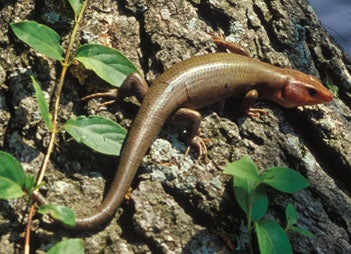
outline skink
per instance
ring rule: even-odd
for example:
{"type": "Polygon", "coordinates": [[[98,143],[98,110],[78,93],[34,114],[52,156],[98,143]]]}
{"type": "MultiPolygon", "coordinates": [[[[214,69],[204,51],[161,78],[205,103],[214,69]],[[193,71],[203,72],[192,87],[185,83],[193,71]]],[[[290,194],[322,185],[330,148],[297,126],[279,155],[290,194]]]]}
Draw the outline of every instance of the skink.
{"type": "MultiPolygon", "coordinates": [[[[228,97],[235,97],[242,98],[241,111],[249,115],[256,116],[261,110],[250,108],[257,99],[274,101],[284,107],[294,107],[328,102],[332,100],[332,94],[315,78],[295,70],[276,67],[243,55],[224,53],[214,53],[200,56],[196,56],[176,64],[167,70],[155,80],[149,90],[146,82],[135,73],[129,76],[118,91],[118,97],[125,97],[132,89],[142,103],[138,113],[130,129],[120,157],[120,162],[113,181],[107,194],[102,203],[91,216],[77,219],[75,229],[92,229],[104,224],[111,219],[118,207],[122,202],[131,184],[139,166],[144,156],[166,121],[170,121],[188,126],[186,141],[189,145],[196,146],[200,155],[206,152],[206,147],[198,135],[198,131],[201,120],[201,116],[197,109],[217,102],[228,97]]],[[[228,44],[219,40],[219,44],[228,44]]]]}

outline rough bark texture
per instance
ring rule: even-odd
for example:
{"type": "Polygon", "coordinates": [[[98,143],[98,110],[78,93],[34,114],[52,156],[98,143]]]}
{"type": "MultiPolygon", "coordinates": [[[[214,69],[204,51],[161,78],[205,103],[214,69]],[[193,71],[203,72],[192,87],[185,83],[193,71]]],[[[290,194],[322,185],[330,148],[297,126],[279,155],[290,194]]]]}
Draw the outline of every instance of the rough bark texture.
{"type": "MultiPolygon", "coordinates": [[[[209,151],[209,163],[195,162],[196,152],[184,157],[185,147],[178,138],[179,129],[173,126],[166,126],[141,165],[130,199],[122,205],[111,222],[106,227],[87,232],[73,232],[44,224],[38,215],[33,223],[31,242],[33,253],[42,253],[64,237],[80,237],[84,239],[87,253],[247,253],[247,240],[244,228],[244,216],[234,201],[231,179],[221,173],[227,163],[248,153],[260,167],[285,166],[296,169],[309,179],[311,186],[306,190],[294,195],[282,195],[270,191],[269,217],[281,219],[288,201],[294,203],[299,213],[299,226],[309,229],[316,236],[311,239],[298,235],[290,236],[295,253],[351,253],[351,202],[350,197],[351,183],[351,85],[350,68],[344,60],[342,52],[322,28],[313,10],[305,0],[209,0],[196,4],[191,1],[177,0],[126,0],[122,1],[91,1],[82,25],[80,43],[95,42],[117,48],[125,54],[141,69],[149,83],[169,66],[197,54],[204,54],[217,50],[206,32],[222,30],[226,36],[246,47],[253,57],[280,66],[289,66],[318,77],[334,91],[335,99],[330,104],[286,110],[272,103],[262,103],[261,107],[266,108],[268,113],[257,119],[238,116],[238,103],[228,100],[225,104],[203,109],[202,137],[206,138],[209,151]]],[[[37,173],[49,136],[41,121],[28,74],[34,74],[41,83],[48,96],[52,95],[60,68],[58,64],[43,57],[17,40],[9,28],[9,22],[31,19],[53,27],[63,38],[65,46],[72,23],[72,13],[66,1],[6,1],[0,0],[0,148],[16,156],[21,162],[28,173],[37,173]]],[[[68,135],[60,134],[43,190],[50,201],[71,206],[79,215],[90,214],[100,203],[106,183],[112,176],[117,164],[116,158],[96,154],[83,146],[68,141],[68,135]]],[[[23,234],[27,213],[24,201],[20,200],[0,201],[0,253],[22,252],[23,234]]],[[[80,102],[79,98],[90,92],[90,78],[83,87],[73,75],[69,75],[65,84],[60,116],[61,123],[76,115],[94,113],[97,101],[80,102]]],[[[128,102],[99,113],[112,118],[128,127],[138,109],[128,102]]]]}

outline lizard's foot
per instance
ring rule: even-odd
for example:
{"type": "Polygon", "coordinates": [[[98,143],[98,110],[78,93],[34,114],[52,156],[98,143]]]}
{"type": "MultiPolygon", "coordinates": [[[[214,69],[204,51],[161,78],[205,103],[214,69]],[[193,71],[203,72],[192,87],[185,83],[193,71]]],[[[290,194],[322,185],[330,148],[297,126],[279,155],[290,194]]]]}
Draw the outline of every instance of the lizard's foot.
{"type": "Polygon", "coordinates": [[[91,94],[80,99],[82,100],[86,100],[96,98],[109,98],[116,99],[118,95],[118,89],[111,89],[106,92],[97,93],[91,94]]]}
{"type": "Polygon", "coordinates": [[[267,113],[264,109],[254,108],[249,108],[246,113],[248,116],[252,117],[256,117],[256,118],[260,117],[261,114],[265,114],[267,113]]]}
{"type": "Polygon", "coordinates": [[[238,54],[250,57],[250,55],[244,47],[237,43],[226,41],[223,34],[221,33],[217,34],[219,35],[213,33],[209,33],[209,34],[212,38],[214,43],[224,48],[228,49],[231,53],[238,54]]]}
{"type": "Polygon", "coordinates": [[[95,98],[108,98],[113,99],[100,104],[99,107],[99,108],[104,107],[111,104],[115,103],[118,96],[118,90],[116,89],[111,89],[106,92],[103,92],[91,94],[86,96],[80,99],[83,101],[84,100],[89,100],[95,98]]]}
{"type": "Polygon", "coordinates": [[[191,146],[196,148],[198,152],[198,154],[197,161],[198,161],[203,158],[206,164],[208,163],[208,157],[207,148],[204,139],[198,136],[196,136],[190,141],[190,145],[187,148],[185,152],[185,155],[188,155],[191,146]]]}

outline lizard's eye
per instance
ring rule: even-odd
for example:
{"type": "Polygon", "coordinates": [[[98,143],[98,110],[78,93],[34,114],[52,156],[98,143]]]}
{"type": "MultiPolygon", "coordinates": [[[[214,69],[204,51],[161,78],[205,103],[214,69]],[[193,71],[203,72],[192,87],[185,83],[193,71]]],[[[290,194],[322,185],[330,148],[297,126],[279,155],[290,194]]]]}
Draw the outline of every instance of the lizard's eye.
{"type": "Polygon", "coordinates": [[[310,96],[313,97],[317,94],[317,90],[312,88],[310,88],[307,90],[310,96]]]}

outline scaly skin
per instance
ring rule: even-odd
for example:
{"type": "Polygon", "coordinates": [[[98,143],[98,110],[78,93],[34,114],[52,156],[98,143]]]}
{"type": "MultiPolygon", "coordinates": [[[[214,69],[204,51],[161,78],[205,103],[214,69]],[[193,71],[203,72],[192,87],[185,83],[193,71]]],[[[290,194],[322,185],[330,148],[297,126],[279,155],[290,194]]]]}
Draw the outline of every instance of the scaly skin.
{"type": "Polygon", "coordinates": [[[131,127],[123,147],[118,168],[115,177],[109,190],[101,205],[93,215],[85,218],[77,219],[75,229],[83,230],[95,228],[109,221],[122,201],[131,184],[143,157],[160,131],[166,120],[172,118],[178,120],[185,116],[187,125],[191,122],[192,126],[187,142],[192,145],[198,146],[200,152],[205,149],[197,134],[198,126],[201,119],[195,110],[207,105],[212,104],[231,96],[244,98],[241,110],[254,117],[258,111],[249,107],[258,99],[265,99],[274,101],[285,107],[294,107],[304,105],[310,105],[332,101],[332,95],[318,80],[310,76],[294,70],[276,67],[245,56],[226,53],[214,53],[201,56],[197,56],[181,62],[167,70],[155,80],[147,93],[143,81],[138,82],[134,74],[125,82],[130,86],[131,81],[137,86],[141,82],[142,91],[139,95],[140,100],[146,92],[139,111],[131,127]]]}

